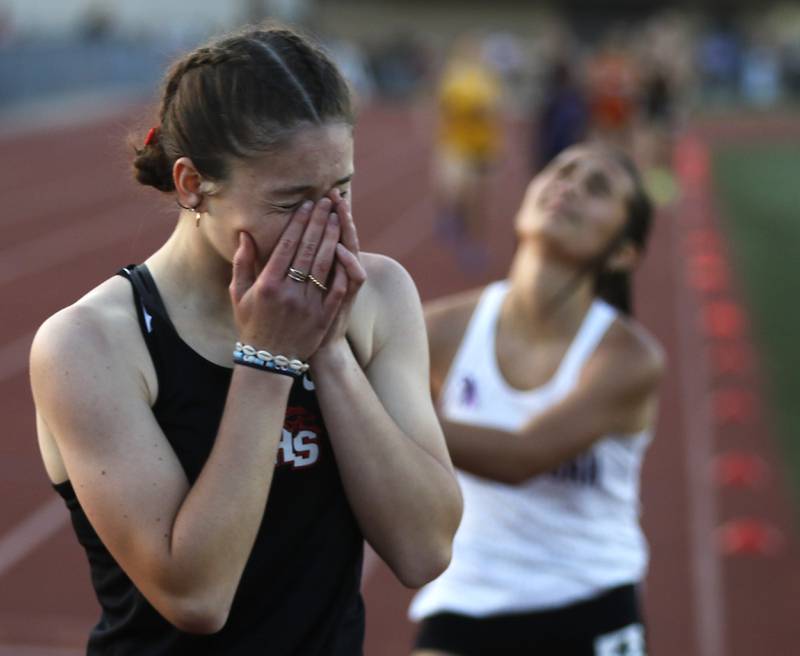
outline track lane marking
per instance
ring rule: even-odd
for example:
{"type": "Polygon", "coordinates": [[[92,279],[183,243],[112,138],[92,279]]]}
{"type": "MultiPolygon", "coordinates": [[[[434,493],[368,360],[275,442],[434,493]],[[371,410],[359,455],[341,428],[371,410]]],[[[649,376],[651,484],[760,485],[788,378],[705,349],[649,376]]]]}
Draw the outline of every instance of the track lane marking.
{"type": "Polygon", "coordinates": [[[0,537],[0,578],[39,546],[48,540],[68,522],[69,515],[60,496],[44,502],[35,510],[0,537]]]}

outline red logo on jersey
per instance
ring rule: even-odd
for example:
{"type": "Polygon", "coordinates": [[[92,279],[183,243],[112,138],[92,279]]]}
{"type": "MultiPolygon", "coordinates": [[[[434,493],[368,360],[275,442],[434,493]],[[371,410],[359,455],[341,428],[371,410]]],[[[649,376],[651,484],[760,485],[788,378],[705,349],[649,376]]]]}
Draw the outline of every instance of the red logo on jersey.
{"type": "Polygon", "coordinates": [[[276,457],[276,466],[290,466],[294,469],[312,466],[318,461],[320,453],[319,436],[322,431],[318,417],[303,406],[288,406],[276,457]]]}

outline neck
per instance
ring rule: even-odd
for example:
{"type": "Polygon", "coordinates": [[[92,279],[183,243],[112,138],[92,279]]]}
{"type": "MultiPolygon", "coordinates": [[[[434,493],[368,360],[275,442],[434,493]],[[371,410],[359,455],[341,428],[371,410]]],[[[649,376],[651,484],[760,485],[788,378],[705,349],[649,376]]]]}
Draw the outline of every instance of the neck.
{"type": "Polygon", "coordinates": [[[549,256],[536,245],[522,242],[515,254],[509,275],[510,289],[502,307],[501,320],[508,328],[521,335],[537,339],[544,337],[569,334],[577,328],[594,299],[593,281],[590,275],[576,282],[577,271],[575,267],[549,256]]]}
{"type": "Polygon", "coordinates": [[[214,250],[195,226],[193,214],[182,211],[176,227],[165,244],[148,259],[147,263],[157,278],[160,291],[168,303],[179,303],[182,308],[189,308],[193,314],[205,317],[211,321],[225,324],[234,322],[228,288],[231,278],[231,265],[214,250]]]}

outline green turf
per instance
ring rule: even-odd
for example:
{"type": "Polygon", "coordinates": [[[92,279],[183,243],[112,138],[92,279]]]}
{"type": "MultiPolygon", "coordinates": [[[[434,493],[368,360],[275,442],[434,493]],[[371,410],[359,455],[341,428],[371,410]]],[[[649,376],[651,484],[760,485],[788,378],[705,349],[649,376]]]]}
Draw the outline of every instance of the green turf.
{"type": "Polygon", "coordinates": [[[732,258],[752,316],[753,334],[760,355],[776,417],[778,434],[794,485],[795,499],[800,503],[800,155],[798,143],[773,144],[736,144],[717,147],[713,154],[713,172],[723,227],[730,240],[732,258]]]}

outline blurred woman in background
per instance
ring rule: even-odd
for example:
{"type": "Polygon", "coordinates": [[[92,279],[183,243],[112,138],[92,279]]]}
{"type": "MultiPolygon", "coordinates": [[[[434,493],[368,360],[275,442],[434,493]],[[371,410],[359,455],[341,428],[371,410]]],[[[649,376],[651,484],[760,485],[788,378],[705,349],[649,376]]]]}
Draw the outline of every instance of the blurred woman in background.
{"type": "Polygon", "coordinates": [[[600,145],[577,145],[563,152],[531,182],[516,218],[518,245],[507,280],[431,303],[425,310],[430,342],[432,390],[464,495],[464,516],[454,542],[453,560],[444,574],[417,593],[409,613],[421,623],[414,656],[550,654],[583,656],[644,655],[644,630],[639,607],[639,587],[647,566],[647,547],[639,525],[639,476],[642,459],[655,425],[658,387],[665,362],[659,345],[631,316],[630,277],[644,250],[651,222],[651,208],[637,171],[627,157],[600,145]]]}

